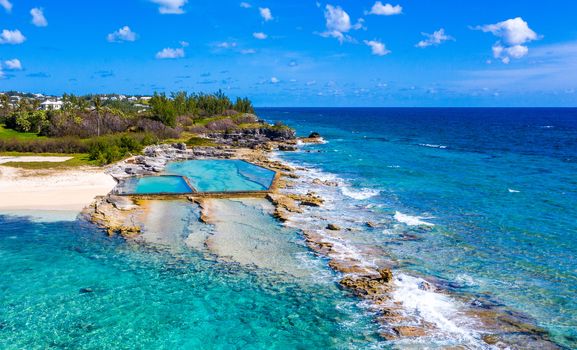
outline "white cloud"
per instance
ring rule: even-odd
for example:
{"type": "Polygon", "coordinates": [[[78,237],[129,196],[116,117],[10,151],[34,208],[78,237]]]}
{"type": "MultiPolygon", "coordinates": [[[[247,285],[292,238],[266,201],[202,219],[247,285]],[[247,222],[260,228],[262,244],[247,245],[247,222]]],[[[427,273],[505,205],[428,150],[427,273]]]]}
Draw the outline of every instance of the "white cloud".
{"type": "Polygon", "coordinates": [[[380,15],[389,16],[394,15],[398,15],[402,13],[402,8],[399,4],[394,6],[388,3],[384,5],[381,1],[376,1],[369,12],[365,12],[365,14],[380,15]]]}
{"type": "Polygon", "coordinates": [[[270,9],[268,8],[259,8],[259,11],[261,16],[265,21],[269,21],[273,19],[273,17],[270,9]]]}
{"type": "Polygon", "coordinates": [[[253,6],[249,3],[245,2],[241,2],[240,5],[241,8],[245,8],[247,9],[252,7],[253,6]]]}
{"type": "Polygon", "coordinates": [[[183,48],[166,48],[156,54],[156,58],[159,59],[174,59],[181,58],[185,57],[185,53],[183,48]]]}
{"type": "Polygon", "coordinates": [[[529,51],[528,47],[524,44],[540,39],[539,35],[529,27],[528,23],[520,17],[492,24],[474,27],[471,29],[480,30],[484,32],[489,32],[502,39],[494,44],[492,48],[494,58],[500,59],[503,63],[508,64],[512,58],[517,59],[521,58],[527,55],[529,51]]]}
{"type": "Polygon", "coordinates": [[[19,44],[23,43],[26,39],[25,36],[18,30],[13,30],[13,31],[5,29],[1,32],[0,37],[0,44],[19,44]]]}
{"type": "Polygon", "coordinates": [[[4,62],[4,66],[9,70],[22,70],[22,65],[19,59],[12,59],[4,62]]]}
{"type": "Polygon", "coordinates": [[[13,7],[12,3],[8,0],[0,0],[0,6],[2,6],[5,10],[5,11],[9,13],[12,9],[13,7]]]}
{"type": "Polygon", "coordinates": [[[272,84],[276,84],[280,82],[280,81],[277,77],[273,76],[272,78],[271,76],[270,83],[272,84]]]}
{"type": "Polygon", "coordinates": [[[218,48],[225,49],[234,48],[238,45],[237,44],[236,42],[219,42],[221,43],[216,43],[215,47],[216,46],[218,48]]]}
{"type": "Polygon", "coordinates": [[[253,32],[253,37],[257,39],[262,40],[267,39],[268,35],[262,32],[255,32],[254,34],[253,32]]]}
{"type": "Polygon", "coordinates": [[[244,55],[251,54],[255,54],[256,52],[256,50],[252,49],[242,49],[241,51],[240,49],[240,53],[244,55]]]}
{"type": "Polygon", "coordinates": [[[392,52],[386,48],[385,44],[375,40],[371,40],[371,41],[364,40],[364,42],[367,46],[371,47],[371,50],[373,55],[384,56],[390,53],[392,52]]]}
{"type": "Polygon", "coordinates": [[[179,44],[183,47],[187,47],[191,44],[189,42],[185,41],[180,41],[179,44]]]}
{"type": "Polygon", "coordinates": [[[446,34],[444,29],[442,28],[431,34],[425,33],[420,33],[426,37],[427,38],[423,40],[416,44],[416,47],[424,48],[427,47],[434,45],[435,46],[449,40],[455,40],[454,38],[446,34]]]}
{"type": "Polygon", "coordinates": [[[149,0],[152,2],[159,5],[159,13],[164,14],[183,14],[184,12],[183,8],[182,7],[189,1],[187,0],[149,0]]]}
{"type": "Polygon", "coordinates": [[[137,34],[131,30],[129,26],[124,26],[116,31],[107,35],[107,40],[110,42],[120,42],[124,41],[133,42],[137,39],[137,34]]]}
{"type": "Polygon", "coordinates": [[[339,40],[341,43],[345,41],[354,41],[350,36],[345,34],[346,33],[353,29],[357,30],[362,27],[363,20],[361,19],[354,25],[351,24],[350,16],[339,6],[333,6],[329,4],[326,5],[324,14],[326,22],[326,26],[327,30],[319,35],[326,37],[333,37],[339,40]]]}
{"type": "Polygon", "coordinates": [[[35,8],[31,9],[30,13],[32,17],[32,22],[35,26],[40,27],[45,27],[49,24],[48,23],[44,15],[43,9],[41,8],[35,8]]]}

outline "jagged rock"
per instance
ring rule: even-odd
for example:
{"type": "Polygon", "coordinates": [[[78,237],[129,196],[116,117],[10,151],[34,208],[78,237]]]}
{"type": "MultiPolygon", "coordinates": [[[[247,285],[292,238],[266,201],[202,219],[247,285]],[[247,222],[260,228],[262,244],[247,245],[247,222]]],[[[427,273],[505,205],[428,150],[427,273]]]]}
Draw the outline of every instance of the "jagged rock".
{"type": "Polygon", "coordinates": [[[266,198],[274,204],[277,208],[281,208],[289,212],[296,213],[302,213],[303,211],[297,205],[295,201],[291,198],[283,195],[273,194],[268,194],[266,198]]]}
{"type": "Polygon", "coordinates": [[[366,226],[372,228],[378,227],[377,226],[374,222],[370,221],[368,221],[367,223],[366,221],[366,226]]]}
{"type": "Polygon", "coordinates": [[[404,337],[422,337],[427,335],[426,331],[424,328],[411,326],[396,326],[398,327],[393,327],[393,329],[399,336],[404,337]]]}
{"type": "Polygon", "coordinates": [[[308,138],[313,139],[317,138],[321,138],[321,135],[317,132],[312,132],[308,137],[308,138]]]}
{"type": "Polygon", "coordinates": [[[289,197],[296,201],[300,202],[300,205],[305,206],[319,207],[324,204],[324,200],[313,192],[310,192],[305,195],[294,194],[290,194],[289,197]]]}
{"type": "Polygon", "coordinates": [[[326,227],[326,229],[334,231],[338,231],[341,230],[341,227],[335,224],[328,224],[326,227]]]}
{"type": "Polygon", "coordinates": [[[138,204],[137,206],[129,197],[118,196],[114,195],[110,195],[107,197],[107,201],[113,205],[116,209],[123,210],[132,210],[138,208],[138,204]]]}
{"type": "Polygon", "coordinates": [[[296,146],[283,144],[281,146],[280,144],[278,148],[280,152],[281,151],[286,151],[293,152],[298,150],[298,148],[296,146]]]}
{"type": "Polygon", "coordinates": [[[339,186],[338,182],[334,181],[324,180],[324,181],[320,179],[316,178],[312,181],[313,184],[318,185],[322,185],[332,187],[337,187],[339,186]]]}
{"type": "Polygon", "coordinates": [[[388,299],[388,294],[390,291],[390,286],[379,279],[375,279],[371,277],[350,275],[345,277],[340,281],[340,285],[351,290],[358,296],[369,299],[375,300],[379,300],[388,299]]]}
{"type": "Polygon", "coordinates": [[[377,270],[380,275],[380,278],[383,282],[388,283],[390,283],[393,279],[393,274],[390,268],[382,268],[377,270]]]}

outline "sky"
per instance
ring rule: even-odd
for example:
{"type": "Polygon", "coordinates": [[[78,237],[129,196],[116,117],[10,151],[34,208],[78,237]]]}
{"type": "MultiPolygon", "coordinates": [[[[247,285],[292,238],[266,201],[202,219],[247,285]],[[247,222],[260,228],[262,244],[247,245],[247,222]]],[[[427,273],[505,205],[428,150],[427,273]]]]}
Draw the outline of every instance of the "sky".
{"type": "Polygon", "coordinates": [[[352,0],[309,1],[147,0],[0,0],[0,89],[60,95],[64,93],[104,93],[147,94],[185,90],[191,92],[212,92],[221,89],[230,96],[248,96],[258,106],[416,106],[577,106],[577,0],[530,1],[526,0],[402,0],[396,1],[352,0]]]}

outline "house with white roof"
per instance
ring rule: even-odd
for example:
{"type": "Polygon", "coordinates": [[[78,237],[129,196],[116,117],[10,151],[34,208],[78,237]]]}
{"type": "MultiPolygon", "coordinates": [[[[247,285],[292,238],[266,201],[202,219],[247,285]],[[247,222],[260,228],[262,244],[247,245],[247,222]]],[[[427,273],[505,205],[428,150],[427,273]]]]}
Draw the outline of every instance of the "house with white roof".
{"type": "Polygon", "coordinates": [[[40,105],[40,110],[46,110],[44,111],[53,110],[58,110],[62,109],[63,103],[62,101],[54,101],[49,100],[42,102],[40,105]]]}

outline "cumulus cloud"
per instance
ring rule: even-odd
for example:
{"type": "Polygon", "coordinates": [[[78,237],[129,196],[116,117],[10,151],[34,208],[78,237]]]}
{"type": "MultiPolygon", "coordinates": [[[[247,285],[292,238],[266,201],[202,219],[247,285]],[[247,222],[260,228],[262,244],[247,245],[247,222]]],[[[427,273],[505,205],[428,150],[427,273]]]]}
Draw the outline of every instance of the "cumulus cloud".
{"type": "Polygon", "coordinates": [[[261,16],[265,21],[269,21],[273,19],[273,17],[270,9],[268,8],[259,8],[259,11],[261,16]]]}
{"type": "Polygon", "coordinates": [[[247,8],[247,9],[252,7],[253,6],[249,3],[245,2],[241,2],[240,5],[241,8],[247,8]]]}
{"type": "Polygon", "coordinates": [[[380,1],[376,1],[369,12],[365,12],[365,14],[378,15],[390,16],[393,15],[398,15],[402,13],[402,8],[399,4],[394,6],[388,3],[383,5],[384,4],[380,1]]]}
{"type": "Polygon", "coordinates": [[[324,37],[333,37],[339,40],[341,43],[345,41],[354,41],[349,35],[345,34],[354,29],[356,30],[362,28],[363,19],[361,19],[354,25],[352,25],[350,17],[347,12],[343,10],[340,6],[333,6],[329,4],[326,5],[324,14],[326,22],[326,31],[319,34],[324,37]]]}
{"type": "Polygon", "coordinates": [[[122,42],[124,41],[133,42],[137,39],[137,34],[131,30],[129,26],[124,26],[116,31],[107,35],[107,40],[110,42],[122,42]]]}
{"type": "Polygon", "coordinates": [[[41,8],[34,8],[32,9],[31,9],[30,13],[32,17],[32,22],[35,26],[40,27],[46,27],[48,24],[47,20],[44,15],[43,9],[41,8]]]}
{"type": "Polygon", "coordinates": [[[12,3],[8,0],[0,0],[0,6],[2,6],[5,10],[5,11],[9,13],[12,9],[13,7],[12,3]]]}
{"type": "Polygon", "coordinates": [[[492,24],[474,27],[471,29],[480,30],[487,33],[491,33],[501,39],[492,46],[493,55],[496,59],[500,59],[503,63],[508,64],[512,59],[520,59],[528,54],[529,48],[524,44],[540,39],[539,35],[529,27],[528,23],[520,17],[515,18],[492,24]]]}
{"type": "Polygon", "coordinates": [[[22,70],[22,65],[19,59],[10,59],[12,60],[7,60],[4,62],[4,66],[5,66],[7,70],[22,70]]]}
{"type": "Polygon", "coordinates": [[[262,32],[255,32],[254,34],[253,32],[253,37],[257,39],[262,40],[267,39],[268,35],[262,32]]]}
{"type": "Polygon", "coordinates": [[[273,76],[272,78],[271,76],[270,83],[272,84],[276,84],[280,82],[280,81],[277,77],[273,76]]]}
{"type": "Polygon", "coordinates": [[[364,39],[364,43],[371,48],[372,54],[375,55],[380,56],[384,56],[390,53],[391,53],[391,51],[387,49],[384,43],[374,40],[369,41],[364,39]]]}
{"type": "Polygon", "coordinates": [[[174,59],[181,58],[185,57],[185,53],[183,48],[165,48],[156,54],[156,58],[159,59],[174,59]]]}
{"type": "Polygon", "coordinates": [[[10,30],[4,29],[0,34],[0,44],[19,44],[23,43],[26,39],[26,37],[18,30],[10,30]]]}
{"type": "Polygon", "coordinates": [[[151,2],[156,4],[159,5],[159,13],[164,14],[182,14],[184,13],[183,6],[189,1],[187,0],[150,0],[151,2]]]}
{"type": "Polygon", "coordinates": [[[423,48],[431,46],[436,46],[446,41],[452,40],[456,40],[454,38],[446,34],[444,29],[442,28],[432,33],[434,34],[430,34],[422,32],[421,34],[427,38],[421,41],[416,44],[416,47],[423,48]]]}

